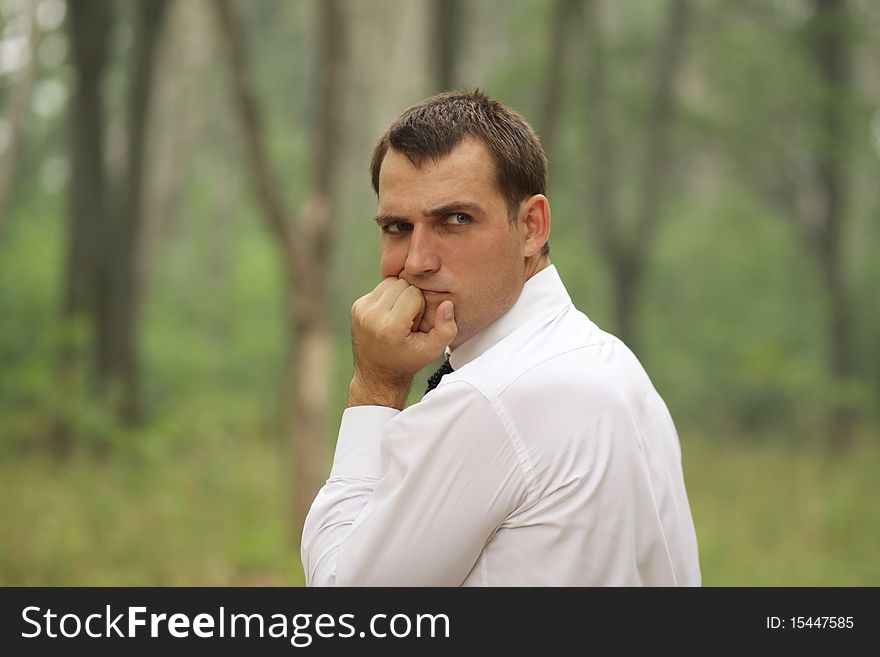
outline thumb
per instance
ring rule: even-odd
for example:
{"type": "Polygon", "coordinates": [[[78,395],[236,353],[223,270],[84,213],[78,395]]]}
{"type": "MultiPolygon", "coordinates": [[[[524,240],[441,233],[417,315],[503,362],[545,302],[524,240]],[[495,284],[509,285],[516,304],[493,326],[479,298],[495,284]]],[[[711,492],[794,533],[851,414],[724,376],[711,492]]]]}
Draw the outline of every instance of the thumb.
{"type": "Polygon", "coordinates": [[[452,301],[446,300],[438,308],[435,320],[434,326],[428,334],[429,339],[439,348],[444,348],[448,346],[456,336],[458,331],[457,325],[454,318],[454,305],[452,301]]]}

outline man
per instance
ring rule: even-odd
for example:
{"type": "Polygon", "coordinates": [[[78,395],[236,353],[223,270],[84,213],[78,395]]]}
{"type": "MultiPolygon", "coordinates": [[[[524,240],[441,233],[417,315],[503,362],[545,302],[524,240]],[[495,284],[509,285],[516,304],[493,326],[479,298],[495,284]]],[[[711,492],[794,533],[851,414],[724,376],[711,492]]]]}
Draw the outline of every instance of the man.
{"type": "Polygon", "coordinates": [[[405,111],[380,139],[372,158],[372,182],[378,197],[382,283],[352,306],[353,375],[330,476],[313,503],[303,530],[302,557],[308,585],[473,586],[700,585],[700,575],[695,534],[681,470],[679,443],[669,412],[634,355],[616,338],[604,332],[574,307],[549,256],[550,207],[545,192],[546,160],[539,141],[522,116],[479,92],[438,94],[405,111]],[[449,359],[432,378],[423,400],[403,410],[415,373],[445,353],[449,359]]]}

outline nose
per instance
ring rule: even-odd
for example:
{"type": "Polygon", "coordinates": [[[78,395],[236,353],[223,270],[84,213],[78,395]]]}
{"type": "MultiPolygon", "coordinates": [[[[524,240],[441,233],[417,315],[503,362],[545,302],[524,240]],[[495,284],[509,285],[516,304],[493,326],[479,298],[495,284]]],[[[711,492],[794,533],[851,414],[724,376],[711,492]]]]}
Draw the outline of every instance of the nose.
{"type": "Polygon", "coordinates": [[[410,236],[408,250],[404,268],[407,273],[413,275],[422,275],[432,273],[438,270],[440,265],[440,260],[436,251],[433,237],[428,226],[415,225],[410,236]]]}

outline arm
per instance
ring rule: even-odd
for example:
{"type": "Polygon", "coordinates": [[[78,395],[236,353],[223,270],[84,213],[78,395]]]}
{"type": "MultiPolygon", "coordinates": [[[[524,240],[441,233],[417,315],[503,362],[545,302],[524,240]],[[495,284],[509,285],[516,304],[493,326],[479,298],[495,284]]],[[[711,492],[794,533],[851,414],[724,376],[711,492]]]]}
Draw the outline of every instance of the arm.
{"type": "Polygon", "coordinates": [[[302,541],[302,557],[308,584],[459,584],[468,573],[488,537],[521,498],[523,487],[518,461],[505,428],[488,401],[475,388],[463,383],[444,386],[425,400],[402,412],[414,373],[439,356],[458,333],[450,300],[439,305],[435,324],[428,333],[415,330],[426,305],[421,291],[399,278],[389,277],[352,306],[352,336],[354,371],[331,476],[315,500],[306,521],[302,541]]]}
{"type": "Polygon", "coordinates": [[[456,382],[439,387],[428,399],[400,413],[388,408],[372,407],[349,408],[344,415],[332,474],[318,495],[306,521],[301,548],[308,585],[454,586],[463,583],[488,540],[507,515],[525,500],[526,486],[521,464],[507,430],[488,401],[468,383],[456,382]]]}

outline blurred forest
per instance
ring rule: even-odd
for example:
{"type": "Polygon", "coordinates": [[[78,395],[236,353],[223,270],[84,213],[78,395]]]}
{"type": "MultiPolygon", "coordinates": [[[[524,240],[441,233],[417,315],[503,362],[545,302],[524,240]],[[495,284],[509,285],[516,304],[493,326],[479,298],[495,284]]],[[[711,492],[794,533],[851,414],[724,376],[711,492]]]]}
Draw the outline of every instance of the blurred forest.
{"type": "MultiPolygon", "coordinates": [[[[351,302],[378,283],[378,243],[368,166],[372,145],[402,109],[439,90],[477,87],[520,111],[539,132],[551,162],[552,256],[578,308],[631,344],[677,421],[706,585],[879,585],[880,357],[880,4],[864,0],[0,0],[0,585],[294,585],[302,582],[298,542],[302,515],[327,473],[351,371],[348,322],[351,302]]],[[[412,390],[417,401],[427,370],[412,390]]]]}

